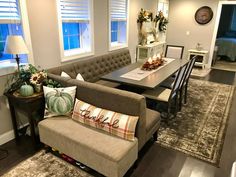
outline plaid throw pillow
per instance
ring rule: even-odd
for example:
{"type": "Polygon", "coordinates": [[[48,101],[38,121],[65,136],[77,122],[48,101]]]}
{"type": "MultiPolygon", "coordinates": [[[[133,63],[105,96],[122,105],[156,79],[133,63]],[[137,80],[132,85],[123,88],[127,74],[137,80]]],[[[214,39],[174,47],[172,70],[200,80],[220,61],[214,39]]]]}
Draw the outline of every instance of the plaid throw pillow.
{"type": "Polygon", "coordinates": [[[134,139],[136,125],[138,120],[138,116],[132,116],[123,114],[96,107],[92,105],[76,99],[76,101],[73,112],[72,119],[81,123],[87,124],[88,125],[105,131],[113,135],[129,140],[133,141],[134,139]]]}

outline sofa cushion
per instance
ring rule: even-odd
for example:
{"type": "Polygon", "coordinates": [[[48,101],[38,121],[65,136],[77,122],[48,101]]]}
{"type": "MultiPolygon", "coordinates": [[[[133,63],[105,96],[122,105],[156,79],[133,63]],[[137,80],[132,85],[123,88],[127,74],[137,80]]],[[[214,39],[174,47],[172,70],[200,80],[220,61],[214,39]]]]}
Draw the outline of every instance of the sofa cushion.
{"type": "Polygon", "coordinates": [[[74,120],[88,125],[105,131],[113,135],[129,140],[134,141],[135,139],[134,134],[135,136],[135,130],[138,119],[138,116],[133,116],[115,112],[106,109],[102,109],[100,108],[84,102],[80,100],[76,99],[76,101],[72,117],[74,120]]]}
{"type": "Polygon", "coordinates": [[[65,115],[70,114],[74,106],[74,102],[76,90],[76,86],[61,88],[52,88],[43,86],[44,95],[45,99],[45,112],[44,117],[50,117],[60,115],[65,115]]]}
{"type": "Polygon", "coordinates": [[[120,86],[120,84],[116,82],[109,81],[103,80],[97,80],[99,81],[95,82],[96,84],[103,85],[108,87],[115,88],[119,86],[120,86]]]}
{"type": "Polygon", "coordinates": [[[106,176],[113,176],[115,177],[124,175],[126,171],[130,168],[137,158],[138,150],[138,143],[136,137],[134,141],[129,141],[110,135],[105,132],[89,128],[79,123],[77,123],[73,120],[64,116],[60,116],[46,119],[38,123],[39,129],[40,140],[44,143],[50,146],[55,148],[69,156],[98,171],[106,176]]]}

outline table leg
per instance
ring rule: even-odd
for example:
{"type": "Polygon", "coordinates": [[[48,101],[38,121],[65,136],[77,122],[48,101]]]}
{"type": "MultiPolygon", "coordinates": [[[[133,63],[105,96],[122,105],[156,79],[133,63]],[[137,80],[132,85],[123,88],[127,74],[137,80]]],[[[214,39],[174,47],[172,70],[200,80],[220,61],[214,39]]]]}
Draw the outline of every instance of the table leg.
{"type": "Polygon", "coordinates": [[[32,119],[34,119],[31,112],[30,114],[29,112],[28,117],[28,118],[30,126],[30,130],[31,134],[30,133],[32,141],[35,148],[37,147],[36,137],[35,133],[35,129],[34,120],[32,119]]]}
{"type": "Polygon", "coordinates": [[[11,115],[12,122],[14,131],[15,139],[18,140],[19,138],[18,130],[16,118],[15,108],[14,107],[10,101],[11,100],[7,100],[9,101],[9,106],[11,115]]]}

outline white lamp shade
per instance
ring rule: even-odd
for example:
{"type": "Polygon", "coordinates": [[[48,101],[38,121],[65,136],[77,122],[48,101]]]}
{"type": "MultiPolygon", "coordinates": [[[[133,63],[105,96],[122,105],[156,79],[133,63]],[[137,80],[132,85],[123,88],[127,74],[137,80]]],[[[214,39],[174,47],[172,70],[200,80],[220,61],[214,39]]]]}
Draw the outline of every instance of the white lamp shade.
{"type": "Polygon", "coordinates": [[[21,37],[23,36],[15,35],[9,35],[11,36],[7,36],[6,44],[5,46],[4,53],[11,54],[28,54],[29,52],[23,38],[21,37]]]}

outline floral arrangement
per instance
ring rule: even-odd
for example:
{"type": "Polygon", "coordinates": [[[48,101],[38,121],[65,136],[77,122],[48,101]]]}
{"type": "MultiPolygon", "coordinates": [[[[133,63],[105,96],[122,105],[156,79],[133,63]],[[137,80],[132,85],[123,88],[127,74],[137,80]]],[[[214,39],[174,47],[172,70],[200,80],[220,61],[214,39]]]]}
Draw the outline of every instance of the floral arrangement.
{"type": "Polygon", "coordinates": [[[23,66],[22,67],[21,65],[19,71],[15,72],[8,80],[6,84],[6,87],[5,92],[13,92],[17,90],[23,85],[31,85],[33,86],[37,84],[43,84],[44,80],[48,79],[47,78],[47,74],[45,70],[40,70],[31,64],[23,66]],[[37,78],[34,77],[37,76],[37,78]]]}
{"type": "Polygon", "coordinates": [[[168,22],[167,18],[165,18],[162,11],[160,11],[158,15],[156,15],[155,19],[154,17],[155,29],[157,26],[158,21],[159,23],[158,27],[159,31],[163,32],[166,31],[167,26],[168,22]]]}
{"type": "Polygon", "coordinates": [[[7,82],[5,92],[13,92],[17,90],[19,90],[22,85],[30,85],[34,87],[34,91],[36,92],[40,92],[41,91],[40,88],[44,85],[51,87],[61,87],[61,85],[57,82],[47,78],[47,73],[45,70],[41,70],[40,67],[37,68],[31,64],[23,66],[20,66],[20,70],[13,74],[7,82]]]}
{"type": "Polygon", "coordinates": [[[152,21],[153,19],[153,14],[152,13],[141,8],[141,10],[138,16],[137,23],[140,23],[140,30],[142,27],[143,22],[152,21]]]}
{"type": "Polygon", "coordinates": [[[35,85],[37,84],[41,84],[43,83],[46,78],[47,80],[47,74],[45,70],[40,70],[38,69],[34,66],[30,64],[28,65],[26,65],[20,68],[19,75],[19,79],[23,80],[21,81],[28,83],[26,84],[31,84],[35,85]]]}

